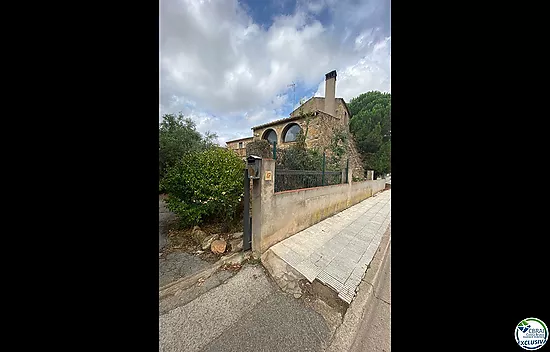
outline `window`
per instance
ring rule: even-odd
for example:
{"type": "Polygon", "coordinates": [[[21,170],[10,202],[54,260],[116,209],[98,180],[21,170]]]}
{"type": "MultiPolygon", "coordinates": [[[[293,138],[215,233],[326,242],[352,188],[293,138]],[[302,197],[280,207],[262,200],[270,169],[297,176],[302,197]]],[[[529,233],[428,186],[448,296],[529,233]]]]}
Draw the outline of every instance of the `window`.
{"type": "Polygon", "coordinates": [[[297,124],[292,124],[288,126],[287,127],[286,131],[284,134],[284,142],[292,142],[296,141],[296,139],[301,130],[300,126],[297,124]]]}
{"type": "Polygon", "coordinates": [[[243,142],[239,142],[238,147],[240,149],[244,148],[243,147],[243,142]]]}
{"type": "Polygon", "coordinates": [[[271,129],[270,129],[266,131],[265,130],[263,137],[263,139],[268,140],[270,144],[272,144],[277,141],[277,135],[275,131],[271,129]]]}

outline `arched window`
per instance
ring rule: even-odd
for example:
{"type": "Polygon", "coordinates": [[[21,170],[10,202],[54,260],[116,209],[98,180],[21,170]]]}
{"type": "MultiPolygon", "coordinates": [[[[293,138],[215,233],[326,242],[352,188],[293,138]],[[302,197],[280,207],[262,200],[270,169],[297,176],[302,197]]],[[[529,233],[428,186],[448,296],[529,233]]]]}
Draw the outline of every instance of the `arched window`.
{"type": "Polygon", "coordinates": [[[286,127],[284,132],[283,133],[283,141],[286,142],[292,142],[296,141],[297,137],[301,130],[301,127],[297,124],[293,123],[295,124],[291,124],[286,127]]]}
{"type": "Polygon", "coordinates": [[[277,141],[277,136],[276,132],[272,129],[269,129],[264,132],[262,139],[268,140],[269,143],[272,144],[277,141]]]}

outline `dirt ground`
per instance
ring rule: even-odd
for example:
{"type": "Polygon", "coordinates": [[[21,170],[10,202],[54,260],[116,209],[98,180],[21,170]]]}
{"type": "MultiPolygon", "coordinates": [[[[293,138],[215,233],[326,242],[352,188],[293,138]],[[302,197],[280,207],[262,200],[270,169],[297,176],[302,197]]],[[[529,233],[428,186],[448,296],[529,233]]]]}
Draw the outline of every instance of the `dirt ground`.
{"type": "Polygon", "coordinates": [[[194,274],[202,270],[211,264],[216,262],[223,256],[228,254],[231,250],[229,242],[229,236],[236,232],[242,232],[242,219],[232,224],[216,223],[204,224],[199,227],[207,236],[218,234],[220,239],[224,239],[228,244],[224,253],[220,254],[213,253],[210,249],[202,250],[201,246],[193,240],[191,234],[193,230],[191,227],[187,228],[180,228],[176,215],[168,210],[164,201],[165,195],[159,195],[159,287],[167,284],[182,277],[186,277],[194,274]]]}

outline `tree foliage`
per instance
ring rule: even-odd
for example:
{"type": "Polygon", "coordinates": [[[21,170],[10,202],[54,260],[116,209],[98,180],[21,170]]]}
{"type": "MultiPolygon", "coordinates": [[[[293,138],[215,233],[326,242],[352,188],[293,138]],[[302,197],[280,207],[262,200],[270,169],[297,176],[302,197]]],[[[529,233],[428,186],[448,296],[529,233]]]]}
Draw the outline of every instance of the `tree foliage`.
{"type": "Polygon", "coordinates": [[[167,202],[168,208],[178,215],[183,226],[197,225],[206,220],[230,221],[236,218],[239,204],[243,195],[243,176],[244,162],[232,150],[216,147],[201,152],[195,151],[186,154],[172,167],[168,169],[163,182],[168,195],[167,202]]]}
{"type": "Polygon", "coordinates": [[[358,148],[363,157],[365,170],[373,170],[378,174],[383,174],[391,172],[391,94],[377,91],[371,91],[362,94],[352,99],[348,105],[348,107],[352,115],[350,122],[350,130],[353,134],[358,148]]]}
{"type": "Polygon", "coordinates": [[[273,148],[271,144],[266,140],[264,139],[260,139],[262,140],[253,141],[246,144],[246,156],[252,155],[259,156],[263,158],[272,158],[273,153],[272,148],[273,148]]]}
{"type": "Polygon", "coordinates": [[[216,145],[217,134],[208,132],[203,137],[196,129],[196,124],[189,118],[184,117],[182,113],[178,114],[167,114],[163,115],[163,120],[159,126],[159,175],[161,180],[169,168],[176,164],[178,160],[188,153],[196,152],[205,150],[216,145]]]}
{"type": "Polygon", "coordinates": [[[295,144],[286,148],[277,148],[277,156],[276,165],[282,169],[297,170],[322,170],[322,160],[323,156],[321,152],[316,149],[307,149],[299,144],[295,144]]]}

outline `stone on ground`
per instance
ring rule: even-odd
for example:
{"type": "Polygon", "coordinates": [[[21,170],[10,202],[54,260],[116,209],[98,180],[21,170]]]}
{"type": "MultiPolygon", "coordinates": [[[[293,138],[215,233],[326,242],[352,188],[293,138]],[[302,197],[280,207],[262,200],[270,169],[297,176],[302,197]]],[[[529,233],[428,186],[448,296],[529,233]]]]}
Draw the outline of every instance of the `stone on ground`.
{"type": "Polygon", "coordinates": [[[203,242],[207,236],[207,234],[202,231],[199,226],[194,226],[194,227],[191,233],[191,236],[195,242],[196,243],[201,246],[203,242]]]}
{"type": "Polygon", "coordinates": [[[229,241],[229,242],[231,249],[232,252],[236,252],[242,250],[243,246],[243,240],[242,238],[240,239],[234,239],[229,241]]]}
{"type": "Polygon", "coordinates": [[[207,250],[211,245],[213,241],[219,238],[219,234],[215,234],[210,236],[209,236],[204,239],[201,244],[201,248],[204,250],[207,250]]]}
{"type": "Polygon", "coordinates": [[[226,241],[222,239],[217,239],[219,240],[214,240],[211,244],[211,251],[216,254],[221,254],[225,252],[226,248],[226,241]]]}

